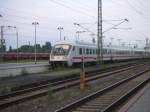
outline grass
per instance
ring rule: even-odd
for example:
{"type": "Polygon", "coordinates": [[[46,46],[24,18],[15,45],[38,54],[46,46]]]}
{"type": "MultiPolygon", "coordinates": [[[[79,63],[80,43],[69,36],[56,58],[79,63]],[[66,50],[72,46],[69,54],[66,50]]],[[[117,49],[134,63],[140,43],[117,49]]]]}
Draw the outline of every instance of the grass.
{"type": "Polygon", "coordinates": [[[51,88],[50,91],[48,93],[47,100],[50,102],[54,102],[52,103],[57,102],[59,102],[67,100],[68,98],[72,98],[79,95],[84,94],[87,92],[91,91],[93,88],[92,86],[88,85],[86,85],[84,90],[80,90],[80,88],[79,87],[75,87],[64,90],[62,92],[55,92],[55,93],[51,91],[51,88]],[[60,94],[61,93],[61,96],[60,94]]]}
{"type": "Polygon", "coordinates": [[[21,75],[22,76],[29,75],[29,74],[25,68],[22,68],[20,76],[21,75]]]}
{"type": "Polygon", "coordinates": [[[4,95],[11,92],[12,91],[12,87],[9,85],[0,85],[0,95],[4,95]]]}

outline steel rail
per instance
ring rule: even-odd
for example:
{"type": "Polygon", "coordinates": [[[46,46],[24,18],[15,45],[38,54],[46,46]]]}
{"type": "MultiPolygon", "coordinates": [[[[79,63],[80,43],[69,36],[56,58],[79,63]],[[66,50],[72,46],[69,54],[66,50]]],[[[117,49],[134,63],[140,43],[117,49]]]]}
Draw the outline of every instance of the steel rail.
{"type": "MultiPolygon", "coordinates": [[[[51,83],[48,83],[44,84],[46,83],[42,84],[38,83],[40,85],[35,85],[35,87],[33,83],[32,85],[34,86],[30,87],[29,85],[29,88],[22,89],[15,91],[12,92],[4,95],[0,95],[0,98],[1,100],[7,98],[14,97],[14,96],[29,92],[39,89],[45,88],[52,85],[57,85],[65,83],[69,81],[72,81],[80,79],[78,77],[72,77],[70,78],[69,76],[69,78],[62,80],[55,81],[51,83]]],[[[131,64],[132,65],[125,65],[121,66],[118,68],[117,68],[113,71],[103,76],[100,77],[103,77],[109,75],[111,75],[112,72],[113,74],[116,73],[121,72],[126,70],[131,69],[137,66],[137,65],[135,66],[131,64]],[[124,67],[127,66],[127,68],[120,69],[123,67],[124,67]]],[[[86,77],[90,77],[97,74],[102,73],[106,73],[98,70],[96,71],[88,72],[86,76],[86,77]]],[[[114,67],[110,68],[108,69],[113,69],[114,67]]],[[[76,74],[74,74],[74,76],[78,75],[76,74]]]]}
{"type": "Polygon", "coordinates": [[[149,78],[145,80],[132,89],[128,92],[122,96],[117,100],[103,110],[102,112],[110,112],[118,107],[124,102],[128,100],[130,98],[135,94],[143,87],[148,83],[150,82],[150,78],[149,78]]]}
{"type": "MultiPolygon", "coordinates": [[[[46,95],[47,95],[48,91],[48,89],[43,89],[39,90],[38,88],[38,90],[34,92],[30,91],[32,93],[28,94],[24,94],[21,96],[12,97],[12,100],[10,95],[10,100],[9,97],[5,100],[0,102],[0,109],[2,109],[12,105],[20,103],[25,101],[31,99],[39,97],[46,95]]],[[[79,81],[78,80],[74,80],[76,81],[69,82],[62,85],[61,84],[54,87],[52,87],[52,91],[54,92],[64,89],[74,86],[75,86],[79,84],[79,81]]],[[[92,78],[90,77],[86,79],[86,82],[92,81],[103,77],[109,76],[113,74],[119,73],[124,71],[129,70],[132,68],[135,68],[133,67],[130,67],[126,68],[112,72],[104,74],[106,75],[93,76],[92,78]]],[[[136,65],[135,69],[137,67],[136,65]]]]}
{"type": "MultiPolygon", "coordinates": [[[[54,112],[70,112],[74,110],[74,112],[76,111],[76,108],[81,107],[79,106],[83,105],[88,102],[92,100],[93,100],[101,95],[106,93],[106,92],[110,91],[115,88],[122,84],[123,84],[142,75],[147,72],[150,71],[150,69],[147,69],[143,71],[139,73],[138,73],[135,75],[128,78],[122,80],[118,82],[116,82],[116,83],[105,88],[91,94],[72,103],[67,105],[66,106],[59,109],[54,112]]],[[[114,104],[116,104],[115,102],[113,105],[112,103],[109,107],[105,107],[107,108],[104,112],[108,112],[107,111],[108,108],[110,110],[114,104]]],[[[100,110],[96,112],[101,112],[100,110]]],[[[144,81],[143,83],[145,83],[144,81]]],[[[83,110],[82,112],[84,112],[83,110]]],[[[147,80],[146,81],[147,83],[147,80]]]]}

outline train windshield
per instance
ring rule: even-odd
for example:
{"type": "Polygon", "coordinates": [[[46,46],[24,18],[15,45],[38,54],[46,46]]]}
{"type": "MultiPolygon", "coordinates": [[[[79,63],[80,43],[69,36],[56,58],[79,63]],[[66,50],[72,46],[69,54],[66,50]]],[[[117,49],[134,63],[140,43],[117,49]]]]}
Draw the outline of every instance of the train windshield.
{"type": "Polygon", "coordinates": [[[70,51],[71,45],[68,45],[62,44],[60,45],[56,45],[54,46],[52,54],[55,56],[66,55],[68,55],[69,51],[70,51]]]}

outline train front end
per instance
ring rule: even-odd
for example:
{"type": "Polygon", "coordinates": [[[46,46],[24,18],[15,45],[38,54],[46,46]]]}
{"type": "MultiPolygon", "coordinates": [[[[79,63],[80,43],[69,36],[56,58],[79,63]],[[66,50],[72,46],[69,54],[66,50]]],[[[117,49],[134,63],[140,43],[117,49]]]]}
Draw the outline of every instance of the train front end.
{"type": "Polygon", "coordinates": [[[61,65],[70,66],[68,61],[69,55],[71,49],[71,45],[66,43],[57,43],[59,44],[55,44],[51,52],[50,57],[50,61],[49,59],[50,64],[54,65],[52,66],[56,66],[59,65],[57,66],[61,65]]]}

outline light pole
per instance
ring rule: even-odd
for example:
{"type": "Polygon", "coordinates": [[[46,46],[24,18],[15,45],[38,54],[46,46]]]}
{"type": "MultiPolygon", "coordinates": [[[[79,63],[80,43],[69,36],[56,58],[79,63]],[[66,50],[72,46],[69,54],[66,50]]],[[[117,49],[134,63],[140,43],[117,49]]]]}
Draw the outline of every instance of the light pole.
{"type": "Polygon", "coordinates": [[[65,28],[61,27],[56,28],[59,30],[60,34],[60,39],[61,41],[61,36],[62,30],[65,28]]]}
{"type": "Polygon", "coordinates": [[[0,60],[3,61],[4,55],[4,48],[5,44],[4,46],[5,42],[5,41],[3,37],[4,33],[3,35],[4,31],[3,33],[4,27],[5,26],[1,26],[1,48],[0,46],[1,50],[2,56],[1,54],[0,60]]]}
{"type": "Polygon", "coordinates": [[[3,32],[4,26],[1,26],[1,51],[3,54],[3,45],[4,41],[3,36],[3,32]]]}
{"type": "Polygon", "coordinates": [[[111,40],[110,44],[111,48],[110,49],[111,61],[113,60],[113,50],[112,52],[113,48],[112,50],[113,43],[113,39],[115,38],[112,37],[110,38],[111,40]]]}
{"type": "Polygon", "coordinates": [[[87,31],[76,31],[77,36],[76,41],[80,39],[79,38],[80,34],[85,32],[87,31]]]}
{"type": "MultiPolygon", "coordinates": [[[[1,26],[1,37],[0,41],[1,39],[0,44],[1,51],[2,53],[3,41],[2,43],[3,39],[2,41],[3,37],[3,26],[1,26]]],[[[0,13],[0,18],[2,18],[3,17],[0,13]]]]}
{"type": "Polygon", "coordinates": [[[37,54],[36,43],[36,28],[38,24],[39,26],[39,23],[38,22],[34,22],[31,24],[35,26],[35,47],[34,45],[35,49],[35,64],[37,63],[37,59],[36,52],[37,54]]]}
{"type": "Polygon", "coordinates": [[[16,31],[17,43],[17,64],[18,62],[18,52],[19,54],[18,49],[18,29],[16,27],[16,31]]]}
{"type": "Polygon", "coordinates": [[[16,29],[16,33],[17,45],[17,64],[18,62],[18,56],[19,58],[18,53],[18,28],[15,26],[8,26],[8,28],[12,28],[16,29]]]}

